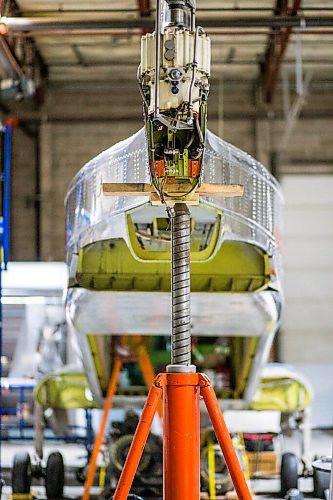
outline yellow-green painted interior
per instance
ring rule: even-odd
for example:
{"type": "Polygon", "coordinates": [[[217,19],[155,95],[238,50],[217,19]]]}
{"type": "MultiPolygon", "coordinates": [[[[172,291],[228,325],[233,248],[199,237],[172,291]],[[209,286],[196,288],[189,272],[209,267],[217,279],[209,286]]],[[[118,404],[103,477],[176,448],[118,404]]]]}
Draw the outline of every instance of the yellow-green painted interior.
{"type": "Polygon", "coordinates": [[[292,378],[284,377],[280,378],[263,378],[260,383],[253,401],[250,406],[250,409],[259,411],[264,410],[274,410],[284,412],[292,412],[304,410],[306,408],[312,403],[312,396],[309,388],[302,382],[292,378]]]}
{"type": "MultiPolygon", "coordinates": [[[[127,224],[129,244],[122,238],[103,240],[88,245],[80,250],[76,278],[70,282],[70,286],[78,286],[95,291],[162,292],[170,292],[170,277],[171,270],[170,261],[170,244],[166,240],[159,250],[152,250],[140,244],[131,216],[127,214],[127,224]]],[[[268,288],[270,280],[269,258],[262,249],[246,242],[226,240],[220,246],[222,216],[218,213],[210,238],[205,248],[201,249],[198,240],[191,242],[191,292],[256,292],[268,288]]],[[[240,397],[244,391],[252,366],[258,342],[258,338],[246,339],[236,337],[231,339],[231,390],[222,392],[221,397],[240,397]]],[[[88,340],[102,392],[105,393],[112,362],[109,354],[98,344],[97,337],[92,334],[88,336],[88,340]],[[106,369],[106,357],[111,363],[106,369]]],[[[153,349],[150,352],[154,366],[169,361],[169,353],[153,349]]],[[[154,220],[153,225],[161,224],[161,221],[154,220]]],[[[192,221],[192,229],[194,232],[194,221],[192,221]]],[[[154,229],[158,234],[158,227],[154,229]]]]}
{"type": "MultiPolygon", "coordinates": [[[[134,224],[130,215],[127,215],[127,226],[129,239],[132,251],[138,259],[145,261],[165,261],[170,262],[170,250],[164,251],[152,251],[141,247],[137,238],[134,224]]],[[[219,241],[222,227],[222,214],[217,213],[216,223],[214,224],[214,228],[208,244],[206,248],[202,250],[199,250],[198,245],[191,241],[191,262],[195,263],[198,262],[202,263],[211,258],[214,253],[219,241]]],[[[194,226],[194,220],[191,220],[192,230],[194,226]]],[[[153,219],[153,225],[157,224],[157,220],[153,219]]]]}
{"type": "MultiPolygon", "coordinates": [[[[90,244],[80,250],[77,269],[76,280],[71,282],[70,286],[77,285],[91,290],[102,291],[108,290],[119,291],[170,291],[170,261],[140,261],[135,258],[123,239],[113,239],[100,241],[90,244]]],[[[252,292],[260,290],[268,286],[270,279],[268,256],[259,248],[247,243],[236,241],[225,241],[213,258],[207,261],[191,263],[191,292],[252,292]]]]}
{"type": "Polygon", "coordinates": [[[243,355],[240,359],[241,361],[238,367],[238,370],[236,374],[236,380],[234,397],[237,398],[241,397],[246,387],[252,368],[255,356],[259,341],[259,337],[242,338],[243,342],[242,347],[243,355]]]}
{"type": "MultiPolygon", "coordinates": [[[[96,373],[99,381],[100,386],[103,392],[106,391],[110,375],[109,367],[106,366],[107,361],[105,360],[109,357],[105,349],[105,345],[106,336],[88,335],[87,338],[91,352],[93,357],[93,361],[96,369],[96,373]]],[[[110,365],[110,358],[109,363],[110,365]]]]}
{"type": "MultiPolygon", "coordinates": [[[[87,379],[85,373],[63,373],[61,374],[52,374],[44,378],[38,385],[35,390],[35,398],[38,403],[45,408],[73,409],[78,408],[96,408],[99,406],[87,396],[89,393],[87,379]]],[[[312,400],[311,393],[307,387],[297,380],[285,377],[276,379],[263,378],[260,383],[254,399],[249,408],[255,410],[275,410],[285,412],[291,412],[304,410],[310,405],[312,400]]],[[[136,395],[140,394],[145,395],[147,390],[143,385],[139,387],[130,387],[126,390],[119,390],[120,394],[136,395]]],[[[219,397],[229,397],[225,394],[218,394],[219,397]]]]}
{"type": "Polygon", "coordinates": [[[99,407],[92,399],[87,397],[90,393],[86,376],[82,373],[62,373],[60,374],[51,374],[41,380],[35,389],[34,396],[38,403],[45,408],[68,409],[85,408],[85,409],[99,407]]]}

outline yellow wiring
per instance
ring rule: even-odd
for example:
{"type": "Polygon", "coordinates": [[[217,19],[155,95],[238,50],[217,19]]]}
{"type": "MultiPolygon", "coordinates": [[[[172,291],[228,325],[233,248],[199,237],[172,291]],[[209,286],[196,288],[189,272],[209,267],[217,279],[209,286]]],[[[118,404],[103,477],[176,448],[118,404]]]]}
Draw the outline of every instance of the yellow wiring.
{"type": "Polygon", "coordinates": [[[13,500],[31,500],[33,499],[33,495],[29,493],[23,494],[15,493],[9,496],[13,500]]]}
{"type": "Polygon", "coordinates": [[[250,482],[251,477],[250,476],[249,460],[246,451],[244,438],[244,434],[242,433],[238,433],[239,444],[238,448],[240,452],[242,457],[243,467],[244,476],[248,484],[251,494],[253,493],[252,490],[250,482]]]}
{"type": "Polygon", "coordinates": [[[212,437],[209,437],[208,442],[208,461],[209,483],[209,495],[211,500],[217,499],[216,498],[216,491],[215,470],[215,452],[212,437]]]}
{"type": "Polygon", "coordinates": [[[244,476],[247,481],[251,480],[250,479],[249,461],[246,452],[244,437],[243,433],[239,433],[238,435],[239,443],[240,447],[239,448],[242,456],[244,476]]]}
{"type": "Polygon", "coordinates": [[[99,482],[99,486],[100,488],[104,488],[105,486],[106,470],[106,466],[104,465],[100,467],[99,482]]]}

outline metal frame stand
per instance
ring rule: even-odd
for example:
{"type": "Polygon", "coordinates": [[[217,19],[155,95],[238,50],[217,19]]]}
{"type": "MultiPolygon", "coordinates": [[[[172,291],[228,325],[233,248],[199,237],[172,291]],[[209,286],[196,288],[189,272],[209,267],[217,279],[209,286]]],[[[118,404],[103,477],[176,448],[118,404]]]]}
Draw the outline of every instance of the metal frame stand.
{"type": "MultiPolygon", "coordinates": [[[[9,120],[2,128],[3,142],[1,149],[1,156],[2,170],[1,175],[2,191],[1,196],[0,233],[0,456],[1,454],[2,432],[2,417],[3,413],[2,406],[2,385],[3,369],[2,365],[3,347],[3,314],[2,291],[2,273],[7,270],[7,266],[9,258],[10,232],[10,203],[11,181],[11,163],[12,141],[12,125],[9,120]]],[[[1,456],[0,459],[0,497],[3,484],[1,461],[1,456]]]]}
{"type": "Polygon", "coordinates": [[[203,397],[206,407],[236,490],[239,498],[243,500],[248,500],[252,498],[225,422],[211,382],[206,375],[198,373],[165,373],[157,376],[150,391],[120,478],[113,499],[118,500],[126,500],[130,492],[131,487],[156,411],[159,400],[163,396],[164,419],[163,434],[164,448],[163,452],[164,466],[164,500],[199,500],[200,493],[200,395],[203,397]]]}
{"type": "Polygon", "coordinates": [[[164,500],[198,500],[200,496],[200,395],[203,398],[238,496],[241,500],[248,500],[252,498],[225,422],[211,382],[205,374],[195,373],[196,369],[191,363],[191,348],[190,281],[190,244],[191,222],[188,207],[183,203],[176,203],[171,212],[172,254],[172,347],[171,365],[167,366],[167,372],[156,377],[149,393],[121,475],[113,499],[118,500],[126,500],[130,492],[131,486],[141,458],[159,402],[163,395],[163,476],[164,500]]]}
{"type": "MultiPolygon", "coordinates": [[[[108,420],[108,415],[112,408],[113,400],[117,387],[121,370],[124,362],[127,362],[127,357],[124,353],[124,347],[126,347],[127,339],[124,335],[121,340],[121,346],[115,360],[114,365],[105,400],[102,419],[98,433],[95,439],[91,457],[89,463],[88,471],[84,489],[83,500],[89,500],[90,496],[90,492],[94,479],[97,466],[97,461],[101,446],[102,445],[108,420]]],[[[142,341],[141,336],[134,336],[132,339],[137,361],[139,365],[147,387],[150,387],[154,380],[155,376],[151,362],[145,346],[142,341]]],[[[162,416],[162,404],[156,406],[155,411],[157,410],[160,416],[162,416]]]]}

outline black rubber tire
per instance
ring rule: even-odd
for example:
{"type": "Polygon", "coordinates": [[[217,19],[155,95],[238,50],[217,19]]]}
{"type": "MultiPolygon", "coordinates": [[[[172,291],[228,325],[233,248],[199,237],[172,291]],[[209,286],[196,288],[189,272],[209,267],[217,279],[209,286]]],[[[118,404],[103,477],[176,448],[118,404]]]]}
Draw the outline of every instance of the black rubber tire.
{"type": "Polygon", "coordinates": [[[48,499],[58,500],[63,498],[63,494],[65,478],[65,474],[63,458],[61,452],[52,452],[49,456],[47,460],[46,470],[45,477],[45,481],[46,495],[48,499]]]}
{"type": "Polygon", "coordinates": [[[284,498],[288,491],[292,489],[298,489],[298,461],[296,455],[292,453],[286,453],[282,455],[281,466],[281,496],[284,498]]]}
{"type": "Polygon", "coordinates": [[[31,462],[29,454],[26,452],[17,452],[14,457],[12,472],[12,493],[21,494],[29,494],[31,485],[32,475],[31,462]]]}
{"type": "Polygon", "coordinates": [[[325,494],[325,490],[329,490],[330,480],[330,473],[328,472],[321,471],[317,469],[314,468],[313,473],[313,495],[315,498],[324,499],[326,498],[325,494]]]}
{"type": "Polygon", "coordinates": [[[86,467],[83,467],[76,470],[75,475],[77,482],[81,484],[84,484],[86,480],[86,467]]]}

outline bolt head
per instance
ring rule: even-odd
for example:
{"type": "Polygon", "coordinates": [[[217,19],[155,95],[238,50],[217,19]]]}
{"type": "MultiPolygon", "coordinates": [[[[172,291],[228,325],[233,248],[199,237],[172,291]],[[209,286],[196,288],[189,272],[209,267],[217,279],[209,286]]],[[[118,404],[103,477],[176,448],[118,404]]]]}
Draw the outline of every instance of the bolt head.
{"type": "Polygon", "coordinates": [[[169,75],[171,76],[169,77],[173,80],[179,81],[182,75],[180,70],[176,68],[175,68],[171,70],[169,75]]]}

